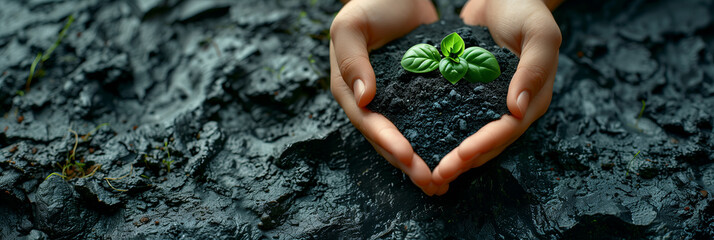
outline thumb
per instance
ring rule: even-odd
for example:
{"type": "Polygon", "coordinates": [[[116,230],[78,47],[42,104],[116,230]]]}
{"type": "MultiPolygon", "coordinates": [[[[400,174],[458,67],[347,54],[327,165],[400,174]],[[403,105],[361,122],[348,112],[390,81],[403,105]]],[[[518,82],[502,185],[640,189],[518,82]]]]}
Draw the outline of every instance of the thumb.
{"type": "Polygon", "coordinates": [[[427,0],[414,1],[412,0],[388,1],[374,0],[370,1],[365,0],[361,1],[353,1],[345,5],[335,18],[330,29],[331,40],[335,50],[335,55],[338,68],[345,82],[353,91],[357,105],[363,107],[373,100],[376,92],[376,83],[374,71],[369,61],[368,51],[384,44],[407,33],[423,23],[433,22],[438,18],[435,10],[431,2],[427,0]]]}
{"type": "Polygon", "coordinates": [[[540,16],[535,16],[537,21],[531,21],[524,26],[523,40],[520,56],[521,58],[516,71],[510,83],[507,98],[507,105],[512,115],[518,118],[524,118],[533,97],[537,95],[546,82],[553,80],[557,69],[558,55],[559,48],[562,41],[560,30],[549,12],[545,12],[540,16]]]}
{"type": "MultiPolygon", "coordinates": [[[[366,31],[366,17],[361,17],[347,11],[341,11],[335,18],[330,30],[331,38],[333,45],[338,68],[344,81],[353,91],[357,105],[364,108],[373,98],[376,92],[376,84],[375,75],[368,56],[368,41],[366,31]]],[[[350,3],[344,7],[349,7],[350,3]]]]}

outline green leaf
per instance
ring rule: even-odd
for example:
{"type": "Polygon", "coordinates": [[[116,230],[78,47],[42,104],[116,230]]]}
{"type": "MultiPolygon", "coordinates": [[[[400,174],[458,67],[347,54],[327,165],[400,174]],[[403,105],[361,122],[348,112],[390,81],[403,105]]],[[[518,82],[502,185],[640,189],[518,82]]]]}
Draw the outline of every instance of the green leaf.
{"type": "Polygon", "coordinates": [[[404,55],[401,61],[401,64],[405,70],[416,73],[422,73],[429,72],[434,70],[438,67],[441,57],[438,51],[434,46],[427,44],[417,44],[409,49],[404,55]]]}
{"type": "Polygon", "coordinates": [[[469,47],[464,51],[463,58],[468,64],[468,70],[465,76],[466,80],[472,83],[478,82],[487,83],[496,79],[501,73],[499,65],[497,60],[493,54],[487,50],[479,47],[469,47]]]}
{"type": "Polygon", "coordinates": [[[453,61],[445,58],[440,61],[439,65],[439,69],[442,74],[447,80],[453,84],[456,84],[460,79],[464,77],[468,70],[468,63],[462,57],[458,63],[453,61]]]}
{"type": "Polygon", "coordinates": [[[42,53],[38,53],[32,64],[31,63],[30,73],[26,82],[26,90],[29,91],[30,85],[33,78],[34,77],[36,68],[38,64],[42,58],[42,53]]]}
{"type": "Polygon", "coordinates": [[[465,45],[463,39],[456,33],[452,33],[444,38],[441,42],[441,50],[442,54],[446,57],[451,57],[449,58],[457,59],[463,54],[465,45]]]}
{"type": "Polygon", "coordinates": [[[67,22],[59,34],[57,39],[53,45],[45,51],[42,57],[42,62],[44,62],[49,59],[49,58],[53,52],[59,45],[65,36],[68,29],[70,27],[74,20],[74,18],[73,14],[68,17],[68,18],[67,22]]]}

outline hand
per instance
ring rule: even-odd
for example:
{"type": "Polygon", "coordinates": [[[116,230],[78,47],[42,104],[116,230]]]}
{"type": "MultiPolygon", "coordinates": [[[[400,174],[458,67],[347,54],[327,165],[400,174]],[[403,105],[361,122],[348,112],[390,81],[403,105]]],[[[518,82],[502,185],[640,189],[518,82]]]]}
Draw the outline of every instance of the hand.
{"type": "Polygon", "coordinates": [[[374,97],[376,92],[376,82],[374,72],[368,57],[368,51],[379,47],[396,38],[403,36],[421,24],[434,22],[438,19],[435,9],[431,2],[427,0],[355,0],[346,4],[335,17],[330,30],[331,38],[330,46],[331,88],[332,93],[354,126],[359,130],[378,152],[393,165],[405,172],[416,185],[429,195],[433,195],[439,189],[431,182],[432,176],[431,171],[424,161],[414,152],[409,142],[399,131],[394,124],[382,115],[371,111],[365,108],[374,97]]]}
{"type": "Polygon", "coordinates": [[[550,11],[563,0],[469,0],[462,10],[461,16],[466,24],[487,26],[496,43],[511,50],[521,58],[518,67],[510,83],[507,98],[507,106],[512,115],[505,115],[500,119],[486,125],[474,134],[465,139],[460,145],[445,156],[433,171],[432,180],[438,187],[437,195],[444,194],[448,189],[448,184],[465,171],[482,165],[499,154],[525,132],[532,123],[546,112],[551,100],[554,77],[557,69],[559,48],[563,37],[550,11]]]}

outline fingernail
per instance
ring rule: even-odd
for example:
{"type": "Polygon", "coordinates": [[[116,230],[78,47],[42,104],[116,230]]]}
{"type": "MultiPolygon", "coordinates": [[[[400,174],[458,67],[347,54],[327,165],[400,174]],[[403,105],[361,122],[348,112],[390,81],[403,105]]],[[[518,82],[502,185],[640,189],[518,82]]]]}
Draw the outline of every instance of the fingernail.
{"type": "Polygon", "coordinates": [[[356,101],[358,105],[362,96],[363,95],[365,90],[364,83],[361,79],[357,79],[353,84],[353,89],[356,101]]]}
{"type": "Polygon", "coordinates": [[[526,91],[524,91],[520,93],[517,99],[517,105],[521,113],[521,117],[524,117],[526,113],[529,102],[529,93],[526,91]]]}

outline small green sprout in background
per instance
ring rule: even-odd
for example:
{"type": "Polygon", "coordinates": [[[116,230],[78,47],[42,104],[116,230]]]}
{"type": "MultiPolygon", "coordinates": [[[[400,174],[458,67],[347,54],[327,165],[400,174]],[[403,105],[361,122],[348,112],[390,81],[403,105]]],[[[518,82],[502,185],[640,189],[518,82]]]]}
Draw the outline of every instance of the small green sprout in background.
{"type": "Polygon", "coordinates": [[[162,165],[163,163],[166,167],[168,172],[170,173],[171,168],[171,164],[174,162],[171,158],[169,149],[168,144],[167,142],[164,142],[164,150],[166,151],[167,155],[167,159],[162,160],[162,165]]]}
{"type": "MultiPolygon", "coordinates": [[[[30,73],[27,80],[26,85],[25,91],[29,91],[30,86],[32,78],[34,77],[35,71],[38,64],[42,58],[42,53],[38,53],[31,66],[30,73]]],[[[24,92],[20,95],[23,96],[24,96],[24,92]]]]}
{"type": "Polygon", "coordinates": [[[74,20],[74,18],[73,14],[68,17],[68,18],[67,22],[61,31],[58,36],[58,38],[55,42],[50,48],[46,50],[42,56],[42,61],[44,62],[49,59],[49,58],[53,52],[59,45],[65,36],[68,29],[70,27],[74,20]]]}
{"type": "Polygon", "coordinates": [[[321,76],[323,76],[322,75],[321,71],[319,71],[315,64],[316,64],[316,60],[313,58],[313,54],[310,54],[308,57],[308,61],[311,68],[316,75],[321,76]]]}
{"type": "Polygon", "coordinates": [[[638,151],[634,156],[628,163],[626,168],[627,168],[626,173],[625,177],[626,175],[626,177],[629,176],[629,169],[631,164],[636,158],[640,153],[640,151],[638,151]]]}
{"type": "MultiPolygon", "coordinates": [[[[55,172],[48,175],[45,180],[54,175],[58,176],[66,180],[77,178],[87,178],[92,176],[101,168],[101,164],[94,164],[85,169],[86,163],[83,162],[83,158],[80,162],[76,158],[76,153],[80,138],[78,133],[70,128],[68,131],[74,135],[75,139],[74,145],[72,149],[68,154],[68,155],[64,165],[57,163],[61,170],[61,173],[55,172]]],[[[86,142],[94,131],[109,124],[101,124],[91,132],[81,137],[82,140],[86,142]]]]}
{"type": "Polygon", "coordinates": [[[108,123],[102,123],[93,129],[93,130],[86,134],[81,137],[83,141],[87,141],[91,139],[92,134],[93,134],[101,128],[110,124],[108,123]]]}
{"type": "Polygon", "coordinates": [[[416,73],[424,73],[432,71],[438,67],[442,75],[451,83],[455,84],[463,78],[472,83],[478,82],[487,83],[493,81],[501,74],[500,67],[497,60],[493,54],[487,50],[479,47],[471,47],[464,49],[465,45],[463,39],[456,33],[452,33],[441,40],[441,53],[445,57],[442,58],[435,46],[427,44],[418,44],[410,48],[404,55],[401,61],[401,64],[405,70],[416,73]]]}
{"type": "Polygon", "coordinates": [[[278,81],[281,81],[282,74],[286,67],[287,66],[281,66],[279,70],[276,70],[271,67],[270,67],[267,66],[263,68],[267,71],[268,71],[274,75],[276,75],[278,81]]]}
{"type": "MultiPolygon", "coordinates": [[[[31,82],[35,74],[35,71],[39,63],[43,63],[49,59],[54,50],[58,47],[65,36],[68,29],[74,21],[74,15],[69,15],[67,22],[59,34],[57,39],[54,44],[43,53],[38,53],[31,66],[30,73],[27,80],[25,88],[25,92],[29,92],[31,82]]],[[[21,94],[18,93],[18,95],[24,96],[24,92],[21,94]]]]}

